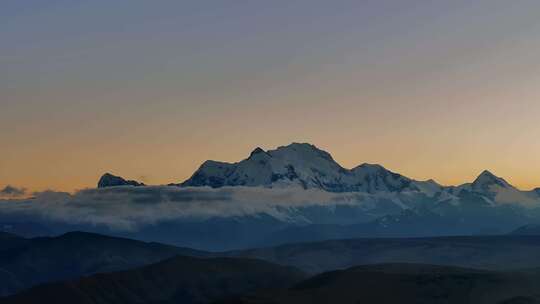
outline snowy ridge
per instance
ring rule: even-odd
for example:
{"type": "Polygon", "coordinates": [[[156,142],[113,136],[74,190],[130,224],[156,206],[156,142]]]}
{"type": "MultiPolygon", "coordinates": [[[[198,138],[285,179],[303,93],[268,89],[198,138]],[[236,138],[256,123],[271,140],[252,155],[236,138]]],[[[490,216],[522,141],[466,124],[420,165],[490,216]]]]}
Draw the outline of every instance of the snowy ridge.
{"type": "MultiPolygon", "coordinates": [[[[293,143],[287,146],[281,146],[274,150],[265,151],[260,148],[254,149],[246,159],[236,163],[230,163],[208,160],[187,180],[180,184],[170,184],[171,186],[190,187],[206,187],[217,188],[238,186],[305,190],[310,189],[333,193],[351,193],[356,199],[360,199],[363,206],[372,206],[373,214],[383,214],[387,212],[406,209],[424,208],[440,210],[447,210],[452,207],[485,206],[495,206],[505,204],[516,204],[528,207],[540,207],[540,188],[529,191],[522,191],[511,185],[505,180],[486,170],[481,173],[473,182],[457,186],[443,186],[432,180],[418,181],[391,171],[378,164],[363,164],[351,169],[347,169],[338,164],[329,153],[307,143],[293,143]]],[[[143,184],[106,173],[99,182],[99,187],[124,186],[143,186],[143,184]]]]}
{"type": "Polygon", "coordinates": [[[457,186],[443,186],[432,180],[418,181],[391,171],[378,164],[364,164],[351,169],[343,168],[327,153],[310,144],[294,143],[268,151],[257,148],[245,159],[235,164],[208,160],[184,183],[165,186],[147,186],[109,174],[103,175],[98,188],[111,187],[104,189],[86,189],[73,194],[44,192],[22,204],[14,204],[10,201],[0,201],[0,211],[29,217],[30,220],[47,217],[52,223],[63,222],[70,224],[100,225],[110,229],[133,231],[140,229],[149,235],[168,236],[172,240],[197,244],[211,235],[207,242],[212,246],[226,239],[225,246],[230,246],[228,239],[237,239],[243,247],[248,242],[275,237],[279,242],[312,239],[390,236],[420,236],[507,233],[519,227],[540,222],[540,190],[522,191],[488,171],[482,172],[473,182],[457,186]],[[31,212],[25,207],[20,210],[20,206],[32,206],[31,212]],[[246,235],[237,238],[239,231],[246,235]],[[203,233],[193,235],[193,230],[203,233]]]}
{"type": "Polygon", "coordinates": [[[417,201],[428,199],[436,203],[443,203],[458,204],[466,198],[476,197],[487,204],[514,203],[525,205],[540,204],[540,190],[522,191],[514,187],[502,178],[496,176],[487,170],[483,172],[471,183],[455,186],[442,186],[433,180],[423,181],[418,181],[391,171],[378,164],[363,164],[351,169],[344,168],[337,163],[328,152],[319,149],[313,145],[305,143],[293,143],[287,146],[281,146],[274,150],[265,151],[257,147],[248,158],[236,163],[228,163],[213,161],[206,161],[188,180],[178,185],[195,187],[206,186],[217,188],[228,186],[259,186],[271,188],[282,187],[300,187],[304,189],[318,189],[330,192],[360,192],[370,194],[371,197],[383,197],[387,199],[389,194],[393,194],[391,201],[402,207],[409,207],[417,201]]]}
{"type": "Polygon", "coordinates": [[[337,163],[328,152],[319,149],[313,145],[302,143],[294,143],[290,145],[279,147],[275,150],[265,151],[257,147],[251,154],[249,158],[233,164],[211,161],[207,161],[195,172],[191,178],[180,185],[185,186],[209,186],[215,188],[226,186],[253,186],[276,187],[299,186],[305,189],[319,189],[332,192],[365,192],[369,193],[386,192],[419,191],[423,189],[430,189],[441,187],[432,181],[426,182],[416,181],[390,171],[379,165],[364,164],[350,170],[344,168],[337,163]]]}

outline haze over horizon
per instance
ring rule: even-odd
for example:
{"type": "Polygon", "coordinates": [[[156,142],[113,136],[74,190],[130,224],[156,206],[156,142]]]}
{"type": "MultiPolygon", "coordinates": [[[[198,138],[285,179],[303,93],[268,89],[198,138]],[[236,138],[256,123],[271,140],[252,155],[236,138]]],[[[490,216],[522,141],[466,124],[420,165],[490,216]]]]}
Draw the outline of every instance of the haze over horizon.
{"type": "Polygon", "coordinates": [[[10,185],[36,191],[50,189],[69,191],[95,186],[100,174],[110,172],[151,184],[185,181],[206,159],[235,162],[245,158],[258,145],[266,150],[294,142],[309,142],[328,152],[347,169],[363,163],[378,163],[393,171],[418,180],[434,179],[445,186],[473,181],[485,168],[523,190],[540,187],[540,124],[540,91],[537,84],[540,79],[540,21],[538,14],[540,2],[491,0],[423,1],[222,1],[204,4],[200,1],[168,1],[157,4],[149,1],[21,1],[9,0],[0,2],[0,130],[0,188],[10,185]]]}

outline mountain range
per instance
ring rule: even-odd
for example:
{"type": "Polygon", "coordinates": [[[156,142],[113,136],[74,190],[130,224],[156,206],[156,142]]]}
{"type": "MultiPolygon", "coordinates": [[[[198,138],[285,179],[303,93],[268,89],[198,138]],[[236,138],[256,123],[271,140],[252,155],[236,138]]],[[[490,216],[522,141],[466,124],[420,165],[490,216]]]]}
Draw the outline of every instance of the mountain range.
{"type": "Polygon", "coordinates": [[[59,237],[28,239],[5,233],[0,234],[0,252],[3,261],[0,265],[0,285],[7,297],[0,296],[0,303],[108,303],[221,303],[433,303],[538,303],[540,297],[538,293],[540,274],[540,236],[515,236],[517,235],[389,239],[353,239],[291,244],[274,247],[213,253],[88,233],[72,232],[59,237]],[[17,289],[5,289],[23,282],[17,289]]]}
{"type": "Polygon", "coordinates": [[[74,280],[47,284],[35,287],[11,297],[0,299],[0,303],[39,303],[44,300],[48,303],[110,304],[115,303],[183,303],[188,304],[209,303],[219,299],[235,296],[263,289],[279,289],[288,287],[306,278],[302,272],[291,267],[281,266],[258,260],[235,258],[209,258],[205,259],[182,256],[178,256],[150,265],[125,271],[94,275],[74,280]]]}
{"type": "MultiPolygon", "coordinates": [[[[312,241],[327,239],[362,237],[404,237],[450,235],[493,234],[508,233],[522,226],[540,223],[540,189],[522,191],[485,169],[473,182],[455,186],[444,186],[432,180],[419,181],[391,171],[378,164],[363,164],[351,169],[347,169],[338,164],[329,153],[307,143],[295,143],[267,151],[257,148],[245,159],[235,163],[207,161],[185,182],[168,184],[183,189],[239,189],[244,188],[285,190],[300,194],[304,192],[315,191],[336,196],[338,203],[321,204],[278,208],[281,218],[269,213],[233,218],[234,224],[222,224],[232,219],[220,218],[222,234],[230,225],[243,227],[239,231],[259,230],[259,234],[246,244],[228,246],[222,249],[255,246],[265,246],[289,242],[312,241]],[[265,242],[260,241],[262,235],[265,242]]],[[[112,184],[100,183],[100,187],[118,186],[118,180],[123,180],[122,185],[141,185],[137,182],[129,181],[117,177],[112,184]]],[[[192,247],[193,243],[175,243],[192,247]]],[[[221,249],[203,247],[196,247],[206,249],[221,249]]]]}
{"type": "Polygon", "coordinates": [[[101,274],[70,281],[53,283],[36,287],[11,297],[0,299],[0,303],[13,304],[31,304],[40,302],[98,304],[131,303],[176,303],[253,304],[352,303],[394,303],[467,304],[528,304],[539,303],[538,284],[540,273],[537,269],[522,271],[499,272],[446,266],[419,264],[385,264],[356,266],[343,270],[336,270],[309,277],[294,269],[256,260],[232,258],[200,259],[179,256],[153,265],[122,272],[101,274]]]}
{"type": "Polygon", "coordinates": [[[417,181],[374,164],[364,164],[351,169],[342,168],[328,153],[308,144],[294,144],[267,151],[257,148],[246,159],[236,163],[207,161],[185,182],[154,186],[107,173],[99,180],[97,188],[82,190],[76,193],[46,192],[30,199],[0,200],[0,238],[0,303],[38,303],[44,299],[57,303],[309,303],[357,303],[365,300],[382,303],[459,303],[537,303],[540,299],[537,293],[540,263],[540,190],[522,191],[487,170],[470,183],[456,186],[443,186],[432,180],[417,181]],[[385,292],[391,284],[393,293],[385,292]]]}
{"type": "Polygon", "coordinates": [[[209,253],[186,248],[182,248],[155,243],[148,243],[127,239],[82,232],[70,232],[57,237],[22,238],[9,233],[0,233],[0,296],[11,294],[20,290],[45,282],[75,278],[96,273],[123,270],[153,263],[181,254],[187,256],[208,257],[209,253]]]}
{"type": "Polygon", "coordinates": [[[347,304],[366,303],[382,303],[449,304],[453,303],[468,304],[532,304],[540,302],[540,297],[537,292],[540,275],[539,271],[517,272],[499,272],[485,271],[473,269],[421,264],[382,264],[352,267],[348,269],[328,272],[310,278],[285,289],[268,291],[261,291],[257,293],[219,301],[216,303],[223,304],[299,304],[308,303],[312,304],[339,303],[347,304]]]}
{"type": "Polygon", "coordinates": [[[276,264],[294,266],[309,274],[315,274],[340,269],[344,269],[357,265],[395,263],[430,264],[502,271],[531,268],[540,268],[540,235],[500,235],[498,236],[454,236],[411,238],[367,238],[341,239],[311,242],[292,243],[276,246],[226,252],[227,256],[251,258],[265,260],[276,264]]]}
{"type": "Polygon", "coordinates": [[[537,234],[538,229],[529,229],[540,223],[540,190],[522,191],[501,178],[486,170],[470,183],[456,186],[443,186],[432,180],[423,181],[415,180],[375,164],[363,164],[351,169],[344,168],[336,162],[330,154],[310,144],[295,143],[272,150],[254,149],[247,158],[236,163],[207,161],[186,181],[161,186],[148,185],[107,173],[99,180],[97,188],[82,190],[74,194],[58,193],[45,193],[33,199],[17,201],[0,201],[0,229],[29,237],[58,235],[75,230],[99,233],[204,250],[220,251],[269,246],[287,243],[363,237],[417,237],[463,235],[490,235],[510,233],[521,227],[528,227],[526,234],[537,234]]]}
{"type": "MultiPolygon", "coordinates": [[[[338,164],[329,153],[307,143],[293,143],[287,146],[281,146],[274,150],[265,151],[259,147],[253,150],[248,158],[236,163],[229,163],[209,160],[203,163],[190,178],[179,184],[168,184],[184,187],[210,187],[215,188],[240,186],[278,188],[295,187],[303,189],[317,189],[336,193],[351,192],[358,192],[372,194],[396,193],[401,194],[419,194],[432,198],[437,202],[456,202],[470,193],[479,194],[486,204],[507,203],[514,203],[528,205],[540,204],[540,188],[529,191],[522,191],[511,185],[504,179],[495,175],[486,169],[473,182],[457,186],[443,186],[433,180],[421,181],[415,180],[389,170],[378,164],[369,164],[365,163],[351,169],[347,169],[338,164]]],[[[117,186],[140,186],[145,184],[112,175],[108,173],[99,179],[98,188],[117,186]]]]}

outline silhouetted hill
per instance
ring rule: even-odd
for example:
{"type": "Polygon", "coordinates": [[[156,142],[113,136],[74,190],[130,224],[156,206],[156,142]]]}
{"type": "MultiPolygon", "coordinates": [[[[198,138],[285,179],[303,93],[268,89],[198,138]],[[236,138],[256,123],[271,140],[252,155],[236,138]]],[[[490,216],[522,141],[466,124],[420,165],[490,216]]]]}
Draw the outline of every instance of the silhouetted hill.
{"type": "Polygon", "coordinates": [[[281,246],[230,252],[232,256],[241,256],[261,259],[284,265],[295,266],[309,273],[318,273],[331,270],[347,268],[356,265],[387,263],[419,263],[468,267],[483,269],[504,270],[536,267],[540,267],[540,236],[512,236],[472,236],[421,238],[402,238],[356,239],[336,240],[308,243],[285,244],[281,246]]]}
{"type": "Polygon", "coordinates": [[[1,246],[0,251],[4,251],[14,247],[18,247],[23,245],[27,243],[29,240],[11,233],[5,232],[0,231],[0,242],[1,246]]]}
{"type": "Polygon", "coordinates": [[[253,304],[260,303],[287,304],[291,303],[297,304],[338,303],[342,304],[373,303],[383,304],[387,303],[442,304],[456,304],[539,303],[540,297],[539,289],[540,285],[538,273],[511,273],[493,272],[451,267],[413,264],[385,264],[381,265],[362,266],[340,271],[335,271],[321,274],[282,291],[262,292],[257,294],[219,302],[221,304],[253,304]]]}
{"type": "Polygon", "coordinates": [[[95,273],[122,270],[157,262],[179,254],[197,256],[204,256],[208,253],[199,251],[154,243],[148,243],[126,239],[110,237],[96,234],[79,232],[71,232],[58,237],[25,239],[6,234],[0,234],[0,295],[6,295],[44,282],[74,278],[95,273]]]}
{"type": "Polygon", "coordinates": [[[275,265],[267,262],[250,259],[224,258],[203,259],[182,256],[178,256],[159,263],[131,270],[106,274],[98,274],[72,281],[46,284],[32,288],[17,295],[0,300],[0,303],[54,303],[59,304],[66,303],[90,304],[111,303],[207,303],[225,297],[235,296],[262,289],[280,289],[289,287],[305,278],[301,272],[293,268],[275,265]]]}
{"type": "Polygon", "coordinates": [[[515,235],[536,235],[540,236],[540,225],[525,225],[523,226],[518,228],[510,233],[510,234],[515,235]]]}
{"type": "Polygon", "coordinates": [[[105,173],[100,179],[98,182],[98,188],[103,188],[119,186],[145,186],[145,184],[132,180],[126,180],[122,177],[113,175],[109,173],[105,173]]]}
{"type": "Polygon", "coordinates": [[[54,229],[43,223],[39,223],[39,221],[17,221],[12,218],[8,215],[4,214],[0,214],[0,231],[7,233],[11,233],[20,237],[28,238],[32,237],[45,236],[49,236],[54,235],[54,229]]]}
{"type": "Polygon", "coordinates": [[[8,232],[0,231],[0,240],[11,239],[22,239],[22,238],[14,234],[8,232]]]}

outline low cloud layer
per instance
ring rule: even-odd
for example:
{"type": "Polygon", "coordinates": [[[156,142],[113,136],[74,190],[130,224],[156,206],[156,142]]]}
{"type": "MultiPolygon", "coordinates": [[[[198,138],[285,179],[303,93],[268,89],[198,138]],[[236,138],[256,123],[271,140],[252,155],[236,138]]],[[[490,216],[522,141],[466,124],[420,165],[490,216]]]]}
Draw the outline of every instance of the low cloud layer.
{"type": "Polygon", "coordinates": [[[177,219],[196,220],[218,217],[227,217],[266,214],[284,221],[297,221],[302,219],[290,218],[295,209],[310,206],[360,205],[369,208],[369,203],[361,193],[338,194],[315,190],[283,189],[274,189],[251,187],[235,187],[215,189],[207,188],[185,188],[161,186],[150,187],[119,187],[83,190],[73,194],[49,191],[38,193],[31,199],[0,199],[0,216],[27,217],[74,224],[106,225],[112,229],[123,230],[133,230],[142,225],[177,219]]]}

